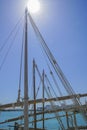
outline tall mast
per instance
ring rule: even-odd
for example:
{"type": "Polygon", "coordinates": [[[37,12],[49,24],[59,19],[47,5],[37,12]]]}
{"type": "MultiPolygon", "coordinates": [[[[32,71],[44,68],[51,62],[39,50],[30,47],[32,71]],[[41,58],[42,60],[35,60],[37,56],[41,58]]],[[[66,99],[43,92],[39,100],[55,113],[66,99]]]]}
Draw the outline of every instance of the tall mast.
{"type": "Polygon", "coordinates": [[[27,15],[28,11],[26,7],[25,14],[25,39],[24,52],[24,130],[28,130],[29,129],[28,126],[28,43],[27,36],[28,38],[27,33],[27,15]]]}
{"type": "MultiPolygon", "coordinates": [[[[36,99],[36,89],[35,86],[36,88],[35,83],[36,82],[35,75],[35,60],[33,58],[33,86],[34,96],[33,94],[34,98],[34,102],[36,99]]],[[[36,130],[37,126],[36,121],[36,103],[34,103],[34,129],[36,130]]]]}
{"type": "MultiPolygon", "coordinates": [[[[43,79],[42,86],[42,90],[43,100],[44,98],[44,78],[45,74],[43,69],[43,75],[42,73],[43,79]]],[[[43,103],[43,130],[44,128],[44,101],[43,103]]]]}

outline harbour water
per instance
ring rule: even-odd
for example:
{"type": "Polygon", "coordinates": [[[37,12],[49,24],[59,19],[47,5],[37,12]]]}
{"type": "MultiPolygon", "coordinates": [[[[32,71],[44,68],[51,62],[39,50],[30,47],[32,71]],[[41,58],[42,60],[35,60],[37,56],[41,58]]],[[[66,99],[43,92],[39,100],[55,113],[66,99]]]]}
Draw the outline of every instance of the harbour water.
{"type": "MultiPolygon", "coordinates": [[[[23,111],[1,111],[0,114],[0,122],[2,122],[6,120],[10,119],[23,115],[23,111]]],[[[60,130],[60,127],[58,123],[57,119],[53,118],[54,119],[45,120],[45,126],[46,130],[60,130]]],[[[14,122],[9,122],[11,123],[7,122],[9,123],[0,124],[0,129],[14,130],[14,124],[16,121],[14,122]]],[[[84,125],[85,127],[87,125],[86,122],[85,122],[80,114],[77,114],[76,117],[77,121],[77,125],[80,126],[84,125]]],[[[67,124],[66,119],[65,117],[61,117],[61,119],[65,127],[66,128],[67,128],[67,124]]],[[[50,118],[56,116],[53,114],[47,113],[49,114],[45,114],[45,118],[50,118]]],[[[42,121],[41,121],[37,123],[37,127],[40,128],[42,127],[42,121]]],[[[73,121],[72,120],[74,119],[70,118],[69,123],[71,126],[74,125],[73,121]]],[[[38,115],[37,118],[37,120],[42,119],[42,115],[38,115]]],[[[20,123],[18,124],[23,124],[23,120],[20,120],[16,122],[20,123]]],[[[31,116],[29,119],[29,122],[32,122],[33,118],[31,116]]],[[[29,126],[33,128],[34,124],[33,126],[33,123],[30,123],[29,126]]],[[[61,116],[63,113],[60,113],[61,116]]]]}

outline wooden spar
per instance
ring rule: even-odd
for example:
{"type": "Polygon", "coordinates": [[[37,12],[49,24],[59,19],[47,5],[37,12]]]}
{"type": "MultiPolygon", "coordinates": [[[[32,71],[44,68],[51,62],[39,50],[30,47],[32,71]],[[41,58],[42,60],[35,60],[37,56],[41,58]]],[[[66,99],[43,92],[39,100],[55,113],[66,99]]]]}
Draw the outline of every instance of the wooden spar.
{"type": "MultiPolygon", "coordinates": [[[[65,110],[63,109],[59,108],[61,109],[53,110],[48,110],[50,111],[46,110],[48,111],[45,110],[44,112],[42,111],[36,113],[36,115],[42,115],[44,113],[45,114],[49,113],[47,114],[51,114],[55,112],[55,111],[58,112],[63,111],[65,110]]],[[[18,120],[22,120],[24,117],[24,115],[21,115],[21,116],[10,119],[6,120],[2,122],[0,122],[0,124],[3,124],[9,122],[13,122],[18,120]]],[[[75,113],[75,109],[77,110],[76,111],[79,109],[77,108],[78,109],[74,108],[72,106],[71,109],[67,108],[68,109],[64,111],[69,111],[73,110],[71,111],[73,112],[68,114],[68,116],[72,116],[73,114],[74,111],[75,113]]],[[[34,113],[32,113],[27,116],[31,117],[34,116],[34,113]]],[[[63,114],[65,115],[58,116],[61,117],[65,117],[67,115],[63,114]]],[[[36,122],[39,121],[41,120],[36,120],[36,122]]],[[[47,119],[45,118],[44,118],[45,121],[47,119]]],[[[86,107],[85,105],[84,108],[86,107]]],[[[53,116],[52,118],[54,118],[53,116]]],[[[56,118],[56,117],[55,116],[55,118],[56,118]]],[[[49,119],[49,118],[48,117],[48,119],[49,119]]],[[[35,121],[35,120],[34,119],[34,121],[35,121]]],[[[30,122],[29,121],[29,123],[30,123],[30,122]]],[[[42,120],[43,120],[43,119],[42,119],[42,120]]]]}
{"type": "MultiPolygon", "coordinates": [[[[0,122],[0,124],[3,124],[8,122],[12,122],[18,120],[23,119],[23,116],[21,116],[21,119],[19,116],[17,120],[17,118],[9,119],[3,122],[0,122]]],[[[84,129],[82,130],[87,129],[87,126],[78,126],[77,129],[82,129],[80,130],[84,129]]],[[[48,118],[49,117],[45,118],[44,119],[45,120],[53,119],[57,118],[55,116],[48,118]]],[[[36,119],[36,123],[37,122],[43,121],[43,119],[39,119],[37,121],[36,119]]],[[[75,130],[75,127],[73,127],[75,126],[71,127],[68,129],[75,130]]],[[[67,115],[62,115],[59,117],[65,117],[67,115]]],[[[28,122],[31,123],[35,122],[35,121],[34,119],[33,121],[28,122]]],[[[70,116],[74,114],[72,113],[73,114],[68,114],[68,116],[70,116]]],[[[34,115],[32,114],[30,114],[29,117],[34,115]]],[[[38,113],[36,114],[40,114],[42,113],[38,113]]],[[[23,125],[22,123],[21,125],[23,125]]],[[[30,128],[30,130],[31,130],[31,129],[30,128]]],[[[41,130],[42,130],[42,129],[41,128],[41,130]]]]}
{"type": "MultiPolygon", "coordinates": [[[[33,60],[33,86],[34,96],[34,100],[36,100],[36,95],[35,82],[35,60],[33,60]]],[[[34,120],[36,120],[36,107],[36,103],[34,103],[34,120]]],[[[36,121],[34,123],[34,129],[36,130],[37,126],[36,125],[36,121]]]]}
{"type": "MultiPolygon", "coordinates": [[[[22,120],[24,117],[24,115],[17,117],[6,120],[2,122],[0,122],[0,124],[3,124],[9,122],[13,122],[18,120],[22,120]]],[[[49,118],[47,117],[48,118],[44,118],[44,120],[47,120],[57,118],[54,116],[49,118]]],[[[32,113],[33,114],[29,114],[29,117],[31,117],[35,115],[32,113]]],[[[43,121],[43,119],[39,119],[37,120],[36,121],[36,122],[40,121],[43,121]]],[[[40,115],[44,112],[40,112],[38,113],[36,114],[39,115],[40,115]]],[[[67,115],[63,114],[65,115],[61,115],[60,117],[65,117],[67,115]]],[[[32,121],[28,123],[30,123],[35,122],[35,120],[32,121]]],[[[74,115],[72,114],[68,114],[68,116],[74,115]]],[[[47,113],[46,111],[45,113],[47,113]]]]}
{"type": "Polygon", "coordinates": [[[69,130],[69,123],[68,112],[66,110],[66,117],[67,127],[69,130]]]}
{"type": "Polygon", "coordinates": [[[28,47],[27,34],[27,17],[28,11],[26,7],[25,14],[25,43],[24,47],[25,45],[24,52],[24,130],[28,130],[29,129],[28,126],[28,47]]]}
{"type": "Polygon", "coordinates": [[[74,121],[75,129],[78,130],[77,125],[76,116],[76,112],[74,110],[73,114],[74,112],[74,121]]]}
{"type": "MultiPolygon", "coordinates": [[[[42,93],[43,97],[42,97],[44,100],[44,78],[45,74],[44,73],[44,69],[43,71],[43,75],[42,73],[43,78],[42,87],[42,93]]],[[[44,101],[43,103],[43,130],[44,128],[44,101]]]]}
{"type": "MultiPolygon", "coordinates": [[[[36,103],[48,102],[55,101],[68,100],[72,99],[74,97],[72,96],[77,97],[83,98],[81,97],[87,97],[87,93],[83,94],[78,94],[66,96],[53,98],[45,99],[47,98],[43,99],[42,98],[34,100],[29,100],[28,103],[28,105],[36,103]]],[[[0,105],[0,108],[1,110],[6,108],[10,108],[13,107],[11,108],[22,106],[23,108],[24,102],[14,102],[12,103],[0,105]]]]}

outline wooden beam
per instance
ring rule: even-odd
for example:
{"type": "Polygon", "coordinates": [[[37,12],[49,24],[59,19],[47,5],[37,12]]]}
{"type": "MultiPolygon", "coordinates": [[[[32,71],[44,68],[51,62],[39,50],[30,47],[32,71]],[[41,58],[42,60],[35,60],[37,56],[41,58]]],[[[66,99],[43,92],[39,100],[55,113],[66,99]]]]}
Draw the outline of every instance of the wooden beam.
{"type": "MultiPolygon", "coordinates": [[[[86,97],[87,95],[87,93],[83,94],[78,94],[66,96],[53,98],[45,99],[47,98],[43,99],[29,100],[28,102],[29,106],[31,104],[41,103],[46,102],[56,101],[69,100],[73,98],[74,97],[83,98],[81,97],[86,97]]],[[[5,105],[0,105],[0,109],[10,108],[21,107],[19,106],[23,107],[24,102],[13,102],[15,103],[3,104],[5,105]]]]}

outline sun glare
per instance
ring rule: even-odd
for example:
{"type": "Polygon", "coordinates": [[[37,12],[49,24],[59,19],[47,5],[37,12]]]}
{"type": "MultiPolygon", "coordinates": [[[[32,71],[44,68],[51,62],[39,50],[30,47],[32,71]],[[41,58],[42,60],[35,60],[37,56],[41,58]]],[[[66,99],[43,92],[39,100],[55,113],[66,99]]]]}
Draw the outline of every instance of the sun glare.
{"type": "Polygon", "coordinates": [[[40,9],[40,2],[37,0],[29,0],[27,4],[28,9],[31,13],[35,13],[39,11],[40,9]]]}

